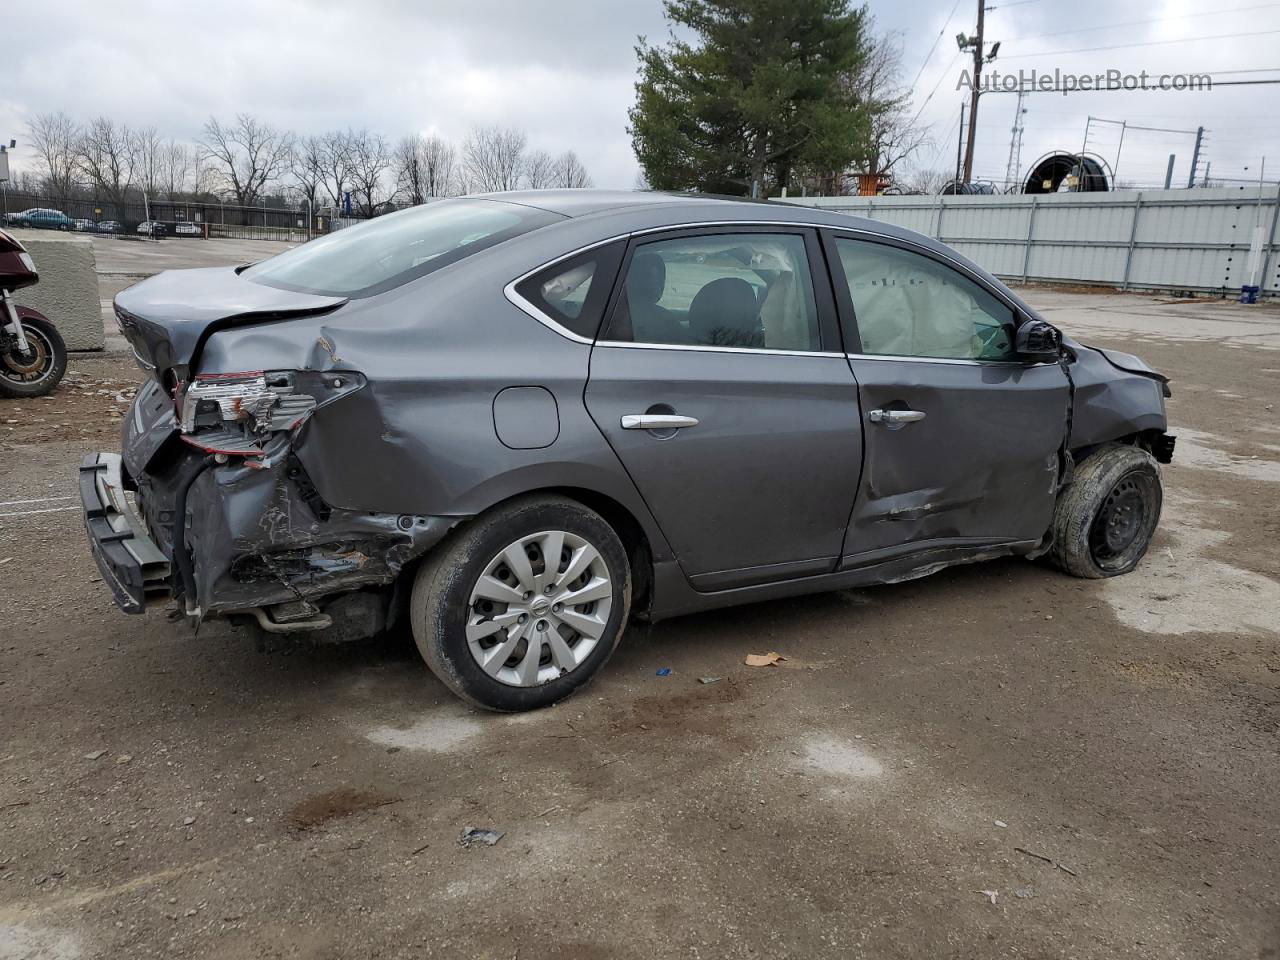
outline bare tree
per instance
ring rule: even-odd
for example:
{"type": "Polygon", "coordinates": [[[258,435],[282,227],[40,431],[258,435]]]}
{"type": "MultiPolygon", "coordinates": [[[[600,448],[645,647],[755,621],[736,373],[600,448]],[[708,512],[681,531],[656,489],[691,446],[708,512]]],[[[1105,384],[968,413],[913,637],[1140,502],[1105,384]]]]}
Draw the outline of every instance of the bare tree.
{"type": "Polygon", "coordinates": [[[333,131],[323,135],[320,139],[319,161],[321,172],[319,182],[324,188],[334,207],[341,207],[346,189],[352,185],[352,178],[348,134],[341,131],[333,131]]]}
{"type": "Polygon", "coordinates": [[[290,169],[297,190],[304,202],[310,202],[313,207],[318,204],[319,194],[324,177],[325,163],[325,144],[323,136],[310,135],[297,141],[290,157],[290,169]]]}
{"type": "MultiPolygon", "coordinates": [[[[592,187],[594,182],[574,151],[570,150],[556,157],[553,163],[552,187],[580,189],[592,187]]],[[[647,184],[642,188],[637,185],[637,189],[649,189],[647,184]]]]}
{"type": "Polygon", "coordinates": [[[865,173],[883,175],[890,174],[896,166],[929,142],[929,128],[914,125],[909,114],[911,91],[901,84],[901,50],[896,35],[886,34],[872,43],[861,66],[845,78],[845,84],[856,100],[858,109],[865,111],[870,119],[869,139],[866,148],[865,173]]]}
{"type": "Polygon", "coordinates": [[[347,143],[351,177],[354,188],[353,194],[359,205],[361,213],[366,217],[374,217],[379,208],[392,197],[386,185],[386,175],[391,165],[391,156],[386,140],[381,134],[362,129],[358,132],[348,132],[347,143]]]}
{"type": "Polygon", "coordinates": [[[36,114],[28,124],[28,138],[37,155],[45,191],[58,201],[65,202],[72,194],[76,185],[78,170],[77,149],[81,134],[79,125],[63,112],[36,114]]]}
{"type": "Polygon", "coordinates": [[[202,145],[223,178],[225,186],[238,204],[246,206],[256,203],[267,184],[277,179],[287,167],[292,149],[292,134],[274,129],[250,115],[241,113],[236,116],[234,123],[225,126],[214,116],[205,124],[202,145]]]}
{"type": "Polygon", "coordinates": [[[478,192],[489,192],[513,190],[518,188],[522,173],[524,155],[527,139],[523,131],[512,128],[490,126],[474,128],[463,143],[463,162],[469,188],[478,192]]]}
{"type": "Polygon", "coordinates": [[[419,152],[423,176],[423,186],[426,197],[448,197],[464,192],[455,147],[445,139],[437,135],[430,135],[420,140],[419,152]]]}
{"type": "Polygon", "coordinates": [[[193,187],[192,179],[197,160],[195,149],[187,144],[170,139],[163,147],[162,156],[163,182],[168,199],[182,199],[193,187]]]}
{"type": "Polygon", "coordinates": [[[901,188],[903,193],[913,195],[937,195],[945,185],[954,178],[954,171],[922,169],[907,169],[905,175],[898,184],[901,188]]]}
{"type": "Polygon", "coordinates": [[[133,132],[125,125],[115,123],[110,117],[100,116],[90,122],[78,141],[77,154],[78,169],[95,188],[98,197],[115,206],[117,216],[126,201],[126,194],[133,185],[137,158],[137,142],[133,132]]]}
{"type": "Polygon", "coordinates": [[[149,199],[155,199],[163,189],[165,177],[165,145],[154,126],[139,129],[133,132],[134,148],[136,161],[135,168],[135,181],[149,199]]]}
{"type": "Polygon", "coordinates": [[[423,174],[420,153],[420,136],[415,134],[401,138],[396,144],[392,153],[392,164],[396,187],[396,196],[402,201],[411,205],[417,205],[425,202],[427,196],[423,186],[423,174]]]}
{"type": "Polygon", "coordinates": [[[536,151],[525,156],[523,167],[525,186],[530,189],[544,189],[556,186],[555,179],[555,159],[545,151],[536,151]]]}

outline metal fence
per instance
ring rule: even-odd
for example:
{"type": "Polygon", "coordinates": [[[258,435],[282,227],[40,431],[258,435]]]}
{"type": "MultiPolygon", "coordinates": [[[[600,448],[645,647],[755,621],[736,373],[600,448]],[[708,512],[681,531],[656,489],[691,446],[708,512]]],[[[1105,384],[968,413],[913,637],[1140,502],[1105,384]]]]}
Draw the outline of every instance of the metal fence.
{"type": "Polygon", "coordinates": [[[121,225],[120,233],[135,234],[140,223],[147,221],[165,223],[171,237],[178,222],[194,223],[201,227],[202,235],[212,238],[259,239],[299,242],[359,222],[359,218],[339,216],[333,209],[321,207],[311,210],[264,206],[240,206],[213,201],[149,200],[134,197],[118,202],[96,198],[79,197],[60,199],[28,193],[8,191],[5,196],[5,208],[0,215],[16,214],[28,209],[37,208],[58,210],[73,220],[97,224],[113,220],[121,225]]]}
{"type": "Polygon", "coordinates": [[[814,206],[892,223],[939,239],[1004,280],[1093,284],[1120,288],[1234,295],[1249,281],[1250,251],[1257,228],[1262,230],[1260,296],[1280,297],[1280,259],[1276,224],[1280,217],[1280,190],[1270,184],[1263,188],[1027,195],[788,198],[788,202],[814,206]]]}

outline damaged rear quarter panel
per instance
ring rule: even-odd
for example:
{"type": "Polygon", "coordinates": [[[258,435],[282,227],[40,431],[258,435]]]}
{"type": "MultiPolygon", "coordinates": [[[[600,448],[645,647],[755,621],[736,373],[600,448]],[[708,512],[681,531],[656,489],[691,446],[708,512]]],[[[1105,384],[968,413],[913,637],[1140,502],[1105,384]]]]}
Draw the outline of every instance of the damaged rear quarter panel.
{"type": "Polygon", "coordinates": [[[315,411],[295,436],[294,451],[326,504],[344,511],[463,518],[523,492],[552,488],[584,488],[617,501],[637,519],[658,559],[671,554],[645,505],[581,403],[591,346],[571,342],[536,322],[507,301],[494,277],[514,277],[558,253],[564,240],[540,253],[523,244],[493,248],[381,296],[352,302],[327,316],[301,318],[282,324],[224,330],[213,335],[205,346],[200,373],[235,372],[249,356],[256,368],[356,371],[368,380],[361,389],[315,411]],[[562,420],[557,440],[543,449],[512,449],[501,442],[494,427],[493,398],[506,387],[541,385],[556,397],[562,420]]]}

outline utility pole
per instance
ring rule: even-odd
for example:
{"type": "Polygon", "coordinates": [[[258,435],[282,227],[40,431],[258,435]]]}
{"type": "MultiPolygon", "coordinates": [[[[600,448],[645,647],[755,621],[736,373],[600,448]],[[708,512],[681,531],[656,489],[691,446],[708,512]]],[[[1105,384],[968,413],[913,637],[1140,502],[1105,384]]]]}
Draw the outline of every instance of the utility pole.
{"type": "Polygon", "coordinates": [[[962,100],[960,108],[960,125],[958,130],[957,143],[957,152],[955,182],[959,183],[961,178],[962,168],[962,149],[965,138],[965,119],[966,105],[962,100]]]}
{"type": "Polygon", "coordinates": [[[1201,125],[1197,130],[1190,171],[1188,182],[1188,188],[1193,188],[1195,184],[1205,128],[1201,125]]]}
{"type": "Polygon", "coordinates": [[[1165,191],[1171,189],[1172,180],[1176,156],[1175,154],[1170,154],[1169,157],[1165,181],[1164,187],[1165,191]]]}
{"type": "Polygon", "coordinates": [[[1024,116],[1027,112],[1023,105],[1026,90],[1019,89],[1014,122],[1011,133],[1010,151],[1006,171],[1006,189],[1011,189],[1018,179],[1020,174],[1020,158],[1023,135],[1025,127],[1024,116]]]}
{"type": "Polygon", "coordinates": [[[966,139],[966,146],[963,173],[963,180],[966,184],[971,181],[972,175],[979,99],[980,95],[980,79],[983,63],[984,24],[986,0],[978,0],[976,36],[973,43],[973,81],[969,112],[969,126],[966,139]]]}
{"type": "Polygon", "coordinates": [[[972,50],[973,60],[973,69],[969,110],[969,122],[963,166],[962,179],[967,185],[972,179],[979,99],[981,91],[981,79],[982,67],[996,58],[1000,44],[996,42],[988,56],[985,52],[984,39],[986,0],[978,0],[976,35],[968,38],[963,32],[956,37],[960,51],[972,50]]]}

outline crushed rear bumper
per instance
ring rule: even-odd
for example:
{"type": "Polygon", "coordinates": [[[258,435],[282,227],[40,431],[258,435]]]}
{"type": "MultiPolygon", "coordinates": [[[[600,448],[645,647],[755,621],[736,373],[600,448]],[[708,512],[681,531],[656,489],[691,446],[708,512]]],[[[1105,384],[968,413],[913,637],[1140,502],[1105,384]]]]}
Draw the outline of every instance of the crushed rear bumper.
{"type": "Polygon", "coordinates": [[[120,455],[107,453],[88,454],[79,470],[79,483],[83,518],[93,556],[118,606],[127,613],[141,614],[149,602],[167,599],[171,594],[170,561],[147,533],[127,502],[122,481],[120,455]]]}

